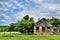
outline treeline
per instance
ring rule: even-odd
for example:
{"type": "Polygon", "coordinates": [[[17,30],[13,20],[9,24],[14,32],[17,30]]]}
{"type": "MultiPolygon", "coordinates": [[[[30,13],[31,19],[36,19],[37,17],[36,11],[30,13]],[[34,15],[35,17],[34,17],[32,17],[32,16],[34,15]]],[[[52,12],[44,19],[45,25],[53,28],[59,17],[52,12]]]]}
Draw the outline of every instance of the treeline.
{"type": "MultiPolygon", "coordinates": [[[[25,15],[27,16],[24,16],[22,20],[20,20],[15,23],[8,24],[10,25],[8,26],[0,26],[0,31],[18,31],[22,33],[28,33],[26,32],[30,33],[33,32],[33,28],[35,24],[36,23],[32,17],[29,17],[29,15],[25,15]]],[[[60,30],[60,19],[52,17],[51,19],[46,19],[48,22],[54,26],[59,28],[60,30]]]]}
{"type": "Polygon", "coordinates": [[[53,25],[53,28],[54,26],[59,28],[60,30],[60,19],[52,17],[51,19],[47,19],[49,23],[53,25]]]}
{"type": "Polygon", "coordinates": [[[0,32],[2,32],[6,31],[6,33],[9,29],[9,26],[4,25],[0,25],[0,32]]]}

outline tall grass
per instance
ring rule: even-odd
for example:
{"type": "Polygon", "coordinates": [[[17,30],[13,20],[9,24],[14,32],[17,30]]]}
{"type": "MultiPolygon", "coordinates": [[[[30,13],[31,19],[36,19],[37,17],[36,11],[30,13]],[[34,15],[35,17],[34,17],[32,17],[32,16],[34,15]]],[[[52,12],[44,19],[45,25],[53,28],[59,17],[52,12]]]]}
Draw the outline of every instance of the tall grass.
{"type": "Polygon", "coordinates": [[[60,35],[46,35],[48,36],[44,35],[22,35],[18,33],[13,33],[9,34],[11,33],[7,33],[3,34],[5,33],[0,33],[0,40],[60,40],[60,35]]]}

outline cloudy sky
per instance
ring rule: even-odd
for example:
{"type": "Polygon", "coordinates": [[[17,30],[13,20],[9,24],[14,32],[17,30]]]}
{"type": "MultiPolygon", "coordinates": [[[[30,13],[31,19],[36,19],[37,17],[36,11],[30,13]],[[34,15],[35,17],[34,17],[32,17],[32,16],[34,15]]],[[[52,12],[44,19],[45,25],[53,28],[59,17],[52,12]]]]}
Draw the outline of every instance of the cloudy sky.
{"type": "Polygon", "coordinates": [[[0,25],[7,25],[13,22],[16,22],[17,20],[21,20],[24,15],[29,15],[30,17],[34,17],[34,19],[36,22],[38,18],[44,18],[42,17],[48,18],[55,17],[60,18],[60,0],[0,0],[0,25]]]}

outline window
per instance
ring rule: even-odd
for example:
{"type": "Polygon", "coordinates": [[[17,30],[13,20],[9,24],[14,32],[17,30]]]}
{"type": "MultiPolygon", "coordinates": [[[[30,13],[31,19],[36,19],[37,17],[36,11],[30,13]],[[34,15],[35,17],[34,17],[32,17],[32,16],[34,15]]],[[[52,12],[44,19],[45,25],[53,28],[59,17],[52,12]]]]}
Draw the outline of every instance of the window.
{"type": "Polygon", "coordinates": [[[39,27],[36,27],[36,32],[39,32],[39,27]]]}
{"type": "Polygon", "coordinates": [[[50,27],[47,27],[47,32],[50,32],[50,27]]]}
{"type": "Polygon", "coordinates": [[[57,31],[57,29],[54,29],[54,31],[57,31]]]}
{"type": "Polygon", "coordinates": [[[45,31],[45,27],[42,27],[42,31],[45,31]]]}
{"type": "Polygon", "coordinates": [[[54,33],[57,33],[57,29],[54,29],[54,33]]]}
{"type": "Polygon", "coordinates": [[[50,29],[50,27],[47,27],[47,29],[50,29]]]}

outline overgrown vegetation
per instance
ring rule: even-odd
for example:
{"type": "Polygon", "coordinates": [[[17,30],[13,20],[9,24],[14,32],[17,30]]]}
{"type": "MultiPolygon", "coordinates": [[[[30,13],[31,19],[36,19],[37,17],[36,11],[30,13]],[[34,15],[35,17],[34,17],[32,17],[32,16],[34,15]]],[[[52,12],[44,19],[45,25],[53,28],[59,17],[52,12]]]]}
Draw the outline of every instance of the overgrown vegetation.
{"type": "MultiPolygon", "coordinates": [[[[31,32],[32,33],[33,32],[33,28],[35,24],[35,22],[33,18],[31,17],[30,19],[29,15],[27,15],[23,17],[22,20],[20,20],[15,23],[8,24],[10,25],[8,26],[0,26],[0,32],[7,31],[11,31],[9,32],[14,31],[18,31],[22,33],[27,33],[31,32]]],[[[48,22],[54,26],[59,28],[60,30],[60,19],[52,17],[51,19],[46,19],[48,22]]]]}
{"type": "Polygon", "coordinates": [[[0,32],[5,32],[6,30],[6,33],[9,29],[9,26],[4,26],[0,25],[0,32]]]}
{"type": "Polygon", "coordinates": [[[48,36],[44,35],[46,36],[42,35],[23,35],[17,34],[13,33],[15,34],[12,33],[11,35],[8,33],[7,32],[4,36],[3,32],[2,35],[0,32],[0,40],[60,40],[60,35],[46,35],[48,36]]]}
{"type": "Polygon", "coordinates": [[[60,30],[60,19],[52,17],[51,19],[48,19],[48,22],[54,26],[59,28],[60,30]]]}

